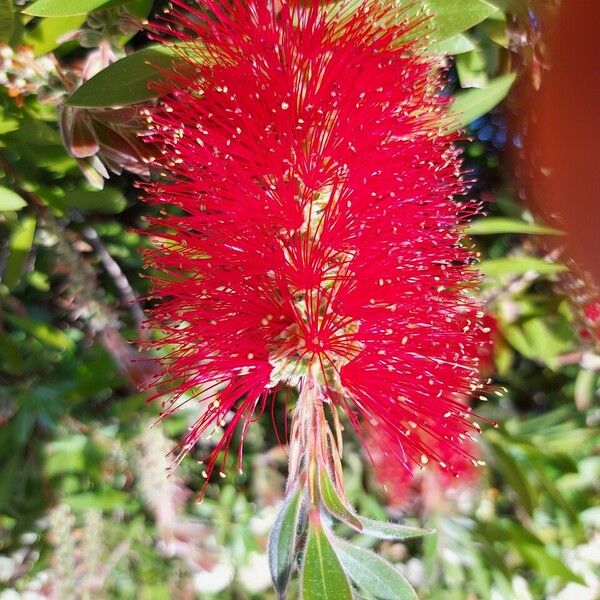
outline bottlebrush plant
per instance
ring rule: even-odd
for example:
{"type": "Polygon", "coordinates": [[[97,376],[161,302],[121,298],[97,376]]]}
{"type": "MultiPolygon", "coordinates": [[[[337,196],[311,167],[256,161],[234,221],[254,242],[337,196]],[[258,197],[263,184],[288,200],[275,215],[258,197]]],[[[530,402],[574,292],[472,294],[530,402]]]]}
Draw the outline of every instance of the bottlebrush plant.
{"type": "Polygon", "coordinates": [[[357,515],[345,497],[342,464],[342,423],[349,423],[370,451],[389,457],[411,472],[415,466],[434,460],[450,474],[470,456],[471,440],[479,428],[464,400],[479,388],[478,357],[486,336],[482,311],[470,292],[477,283],[476,257],[461,233],[477,205],[456,199],[465,189],[447,101],[442,92],[444,59],[427,52],[424,21],[395,4],[369,0],[336,3],[203,0],[191,5],[178,0],[155,27],[166,45],[176,38],[183,65],[163,73],[161,101],[147,111],[147,139],[160,150],[153,164],[161,179],[144,185],[148,202],[166,208],[148,222],[155,248],[146,254],[159,304],[150,312],[151,325],[163,333],[155,343],[165,356],[159,394],[165,399],[164,416],[194,402],[199,414],[180,447],[181,458],[205,435],[218,439],[201,469],[206,481],[225,475],[229,443],[237,431],[242,438],[250,424],[274,402],[285,401],[290,410],[289,473],[284,504],[270,537],[270,567],[278,595],[284,598],[294,566],[298,564],[303,599],[354,598],[355,588],[387,598],[416,597],[398,571],[371,552],[352,545],[334,533],[335,521],[378,538],[400,539],[430,532],[398,524],[373,522],[357,515]]]}

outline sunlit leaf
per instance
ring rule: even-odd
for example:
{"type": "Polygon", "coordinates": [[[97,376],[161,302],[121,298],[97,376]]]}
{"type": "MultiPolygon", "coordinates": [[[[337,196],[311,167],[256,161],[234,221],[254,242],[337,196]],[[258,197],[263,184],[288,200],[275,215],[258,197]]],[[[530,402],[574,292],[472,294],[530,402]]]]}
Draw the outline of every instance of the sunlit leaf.
{"type": "Polygon", "coordinates": [[[301,588],[302,600],[352,600],[353,596],[350,584],[335,552],[322,527],[311,524],[307,540],[301,575],[301,588]]]}
{"type": "Polygon", "coordinates": [[[564,233],[559,230],[542,225],[522,221],[505,217],[486,217],[471,222],[465,232],[470,235],[486,235],[509,234],[529,234],[552,235],[561,235],[564,233]]]}
{"type": "Polygon", "coordinates": [[[32,28],[26,30],[23,38],[23,42],[32,47],[35,56],[40,56],[54,50],[61,45],[61,38],[67,34],[79,28],[85,20],[85,16],[73,16],[54,18],[46,18],[42,19],[32,28]]]}
{"type": "Polygon", "coordinates": [[[476,266],[487,276],[494,277],[508,275],[520,275],[530,272],[535,272],[541,275],[551,275],[563,272],[568,268],[560,263],[549,262],[541,258],[526,256],[520,257],[507,257],[483,260],[476,266]]]}
{"type": "Polygon", "coordinates": [[[11,233],[8,246],[9,250],[9,254],[1,278],[2,282],[9,290],[13,290],[20,281],[28,257],[33,243],[36,227],[36,218],[32,215],[28,215],[18,220],[11,233]]]}
{"type": "Polygon", "coordinates": [[[370,550],[358,547],[338,538],[333,538],[332,540],[338,557],[344,569],[348,575],[359,587],[379,600],[417,600],[416,592],[400,572],[382,558],[370,550]]]}
{"type": "Polygon", "coordinates": [[[0,212],[5,211],[17,211],[28,205],[27,202],[20,196],[16,193],[10,189],[0,185],[0,212]]]}
{"type": "Polygon", "coordinates": [[[484,88],[468,90],[456,93],[451,108],[454,116],[453,122],[445,131],[450,132],[467,125],[488,112],[501,102],[507,95],[516,77],[516,73],[510,73],[496,78],[489,82],[484,88]]]}
{"type": "Polygon", "coordinates": [[[41,321],[27,317],[23,317],[12,314],[6,314],[5,318],[15,326],[28,333],[42,342],[58,350],[67,350],[73,347],[73,341],[61,330],[41,321]]]}
{"type": "Polygon", "coordinates": [[[86,15],[91,12],[100,8],[106,8],[127,3],[130,0],[37,0],[23,9],[23,13],[34,16],[45,17],[60,17],[80,15],[86,15]]]}

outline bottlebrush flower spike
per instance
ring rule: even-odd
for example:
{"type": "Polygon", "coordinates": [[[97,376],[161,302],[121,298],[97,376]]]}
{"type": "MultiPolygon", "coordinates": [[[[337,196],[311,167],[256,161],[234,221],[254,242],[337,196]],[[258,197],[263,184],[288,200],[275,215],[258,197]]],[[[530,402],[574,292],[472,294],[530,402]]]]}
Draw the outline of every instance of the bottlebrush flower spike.
{"type": "MultiPolygon", "coordinates": [[[[157,162],[164,179],[147,186],[149,203],[175,208],[149,221],[155,248],[146,257],[154,271],[154,295],[163,300],[151,313],[151,324],[165,333],[157,344],[166,350],[162,391],[171,394],[163,412],[170,414],[188,402],[197,402],[199,415],[181,445],[185,453],[202,435],[216,431],[221,435],[205,465],[206,479],[238,426],[243,432],[281,390],[298,389],[297,423],[315,414],[309,403],[341,410],[359,434],[411,468],[409,456],[445,461],[452,452],[468,453],[462,443],[476,429],[462,398],[478,388],[477,358],[482,314],[468,291],[477,282],[473,253],[462,241],[462,224],[478,207],[452,199],[466,190],[453,137],[440,129],[448,119],[448,99],[440,94],[442,61],[425,53],[417,34],[419,25],[406,19],[395,4],[371,0],[343,3],[205,0],[191,7],[178,0],[158,30],[189,42],[188,68],[167,75],[167,98],[148,113],[149,138],[163,149],[157,162]]],[[[329,441],[313,453],[306,424],[292,434],[304,444],[291,465],[293,480],[311,455],[324,467],[329,441]]],[[[330,428],[318,427],[326,439],[330,428]]]]}

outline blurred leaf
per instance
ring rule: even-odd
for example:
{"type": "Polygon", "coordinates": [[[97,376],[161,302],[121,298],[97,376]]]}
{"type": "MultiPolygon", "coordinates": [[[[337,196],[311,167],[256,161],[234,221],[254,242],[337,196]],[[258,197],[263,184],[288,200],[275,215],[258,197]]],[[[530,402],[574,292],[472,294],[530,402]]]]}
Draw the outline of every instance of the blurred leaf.
{"type": "Polygon", "coordinates": [[[491,443],[491,449],[494,454],[494,460],[493,464],[497,466],[505,480],[516,494],[520,504],[528,514],[532,514],[534,508],[537,502],[537,497],[534,489],[528,479],[527,474],[509,453],[504,448],[507,444],[498,431],[493,430],[486,433],[486,437],[491,443]]]}
{"type": "Polygon", "coordinates": [[[85,20],[85,16],[68,16],[70,17],[48,18],[41,19],[32,29],[27,29],[22,42],[32,47],[35,57],[40,56],[52,51],[61,45],[60,38],[73,31],[78,29],[85,20]]]}
{"type": "Polygon", "coordinates": [[[426,10],[433,14],[431,22],[432,31],[431,38],[436,41],[444,40],[453,36],[461,33],[481,22],[498,10],[495,6],[485,0],[461,0],[458,2],[455,0],[424,0],[420,4],[426,10]]]}
{"type": "Polygon", "coordinates": [[[149,85],[163,78],[161,70],[172,69],[174,63],[181,63],[181,59],[172,48],[157,45],[140,50],[121,59],[102,70],[76,90],[68,101],[69,105],[83,107],[105,107],[138,103],[157,96],[157,92],[149,89],[149,85]]]}
{"type": "Polygon", "coordinates": [[[53,173],[63,176],[70,169],[76,167],[76,162],[66,151],[58,133],[50,124],[25,114],[20,116],[18,129],[7,134],[5,138],[11,148],[17,150],[20,155],[21,169],[26,175],[30,175],[23,162],[27,161],[33,165],[47,169],[53,173]]]}
{"type": "Polygon", "coordinates": [[[372,595],[379,600],[418,600],[416,593],[407,580],[402,576],[400,572],[382,558],[370,550],[358,547],[338,538],[333,538],[336,554],[349,577],[362,589],[372,595]]]}
{"type": "Polygon", "coordinates": [[[490,40],[504,48],[508,48],[509,44],[509,39],[508,32],[505,20],[495,19],[489,19],[482,23],[481,27],[490,40]]]}
{"type": "Polygon", "coordinates": [[[469,39],[469,37],[463,34],[458,34],[446,39],[432,44],[428,46],[428,51],[434,53],[441,53],[451,55],[455,55],[471,51],[476,48],[475,44],[469,39]]]}
{"type": "Polygon", "coordinates": [[[460,54],[456,59],[455,63],[459,81],[462,88],[485,88],[489,80],[486,69],[487,64],[483,53],[480,49],[476,49],[470,52],[460,54]]]}
{"type": "Polygon", "coordinates": [[[471,222],[466,230],[467,235],[486,235],[509,234],[530,234],[553,235],[563,235],[562,231],[541,225],[504,217],[485,217],[471,222]]]}
{"type": "Polygon", "coordinates": [[[541,258],[525,256],[519,257],[508,257],[483,260],[476,266],[487,276],[494,277],[508,275],[521,275],[530,272],[536,272],[541,275],[551,275],[563,272],[567,270],[566,266],[560,263],[549,262],[541,258]]]}
{"type": "Polygon", "coordinates": [[[533,462],[535,476],[539,481],[546,492],[557,506],[561,508],[563,512],[571,522],[572,527],[576,527],[578,520],[577,513],[572,505],[563,495],[554,482],[546,473],[541,460],[537,460],[533,462]]]}
{"type": "Polygon", "coordinates": [[[451,132],[457,130],[464,126],[468,125],[475,120],[488,112],[502,101],[506,96],[516,78],[515,72],[498,77],[491,81],[483,88],[463,91],[456,94],[451,107],[455,121],[444,131],[451,132]]]}
{"type": "Polygon", "coordinates": [[[71,209],[83,212],[87,212],[91,211],[100,213],[115,214],[122,212],[127,206],[127,201],[120,191],[112,187],[106,187],[101,190],[89,190],[78,188],[72,190],[50,189],[42,190],[40,196],[52,206],[58,208],[63,212],[71,209]]]}
{"type": "Polygon", "coordinates": [[[571,330],[568,323],[558,317],[551,317],[545,318],[536,318],[528,319],[521,324],[525,335],[534,349],[534,353],[539,359],[548,363],[557,356],[570,350],[571,344],[571,330]]]}
{"type": "Polygon", "coordinates": [[[581,584],[584,584],[584,580],[570,569],[566,565],[562,559],[555,557],[548,553],[544,547],[540,545],[520,544],[516,548],[539,573],[544,574],[547,578],[558,577],[564,581],[569,581],[581,584]]]}
{"type": "Polygon", "coordinates": [[[14,226],[9,241],[9,255],[2,276],[2,283],[11,291],[17,286],[21,279],[34,239],[36,227],[36,218],[32,215],[27,215],[19,219],[19,220],[14,226]]]}
{"type": "Polygon", "coordinates": [[[86,464],[85,451],[88,444],[88,438],[83,435],[73,435],[63,439],[57,440],[48,445],[46,452],[47,456],[44,470],[47,477],[52,477],[66,473],[73,472],[84,472],[86,468],[86,464]]]}
{"type": "Polygon", "coordinates": [[[23,317],[8,313],[4,317],[15,326],[30,334],[42,342],[58,350],[65,351],[73,348],[74,344],[72,340],[61,330],[46,323],[27,317],[23,317]]]}
{"type": "Polygon", "coordinates": [[[22,459],[19,453],[13,453],[12,456],[4,457],[0,471],[0,510],[3,510],[7,507],[9,507],[12,500],[12,494],[19,470],[23,468],[22,459]]]}
{"type": "Polygon", "coordinates": [[[81,15],[86,15],[91,12],[100,8],[106,8],[125,4],[131,0],[37,0],[22,10],[24,14],[41,17],[61,17],[81,15]]]}
{"type": "Polygon", "coordinates": [[[326,535],[320,526],[311,524],[309,531],[303,562],[301,578],[301,592],[303,600],[352,600],[353,596],[350,585],[343,569],[326,535]]]}
{"type": "Polygon", "coordinates": [[[303,490],[296,490],[285,502],[274,524],[269,537],[268,551],[270,572],[279,598],[284,598],[288,587],[296,551],[297,537],[301,515],[301,505],[303,497],[303,490]]]}
{"type": "Polygon", "coordinates": [[[95,509],[101,511],[122,510],[128,513],[132,512],[139,508],[139,503],[131,496],[124,491],[112,489],[102,489],[91,492],[78,494],[64,497],[63,500],[67,504],[75,511],[83,511],[91,509],[95,509]]]}
{"type": "Polygon", "coordinates": [[[9,41],[13,32],[14,20],[14,11],[13,0],[0,0],[0,42],[5,43],[9,41]]]}
{"type": "Polygon", "coordinates": [[[25,367],[24,362],[24,358],[21,353],[22,345],[13,340],[11,336],[4,334],[0,336],[0,357],[2,360],[1,369],[11,374],[19,375],[23,373],[25,367]]]}
{"type": "Polygon", "coordinates": [[[0,185],[0,212],[5,211],[17,211],[26,206],[27,206],[27,201],[10,189],[0,185]]]}
{"type": "Polygon", "coordinates": [[[150,13],[152,9],[154,4],[154,0],[129,0],[127,7],[127,11],[141,18],[141,19],[145,19],[150,13]]]}

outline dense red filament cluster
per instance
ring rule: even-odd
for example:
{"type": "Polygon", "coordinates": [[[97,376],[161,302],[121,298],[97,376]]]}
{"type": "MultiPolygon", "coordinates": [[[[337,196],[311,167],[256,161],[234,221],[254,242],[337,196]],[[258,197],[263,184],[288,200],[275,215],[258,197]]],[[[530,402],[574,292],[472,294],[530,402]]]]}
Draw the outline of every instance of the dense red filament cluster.
{"type": "Polygon", "coordinates": [[[186,51],[188,67],[168,76],[169,96],[148,114],[150,140],[163,148],[157,162],[164,179],[148,186],[148,202],[170,206],[149,224],[156,248],[146,256],[154,272],[154,295],[162,299],[150,319],[164,334],[157,343],[165,352],[162,389],[169,393],[166,414],[191,401],[198,405],[199,415],[182,445],[186,451],[204,434],[217,430],[219,440],[207,462],[206,477],[238,426],[244,430],[280,389],[299,388],[309,379],[323,387],[326,400],[343,410],[358,432],[370,427],[377,434],[367,438],[407,464],[423,455],[440,460],[425,439],[458,451],[473,429],[463,398],[478,387],[477,359],[482,315],[467,291],[476,281],[473,254],[461,238],[461,227],[475,206],[453,199],[465,191],[453,137],[440,130],[448,118],[448,100],[440,95],[440,59],[427,54],[418,40],[418,30],[389,4],[371,0],[347,3],[289,2],[273,4],[264,0],[205,1],[191,8],[178,0],[160,29],[190,42],[186,51]]]}

